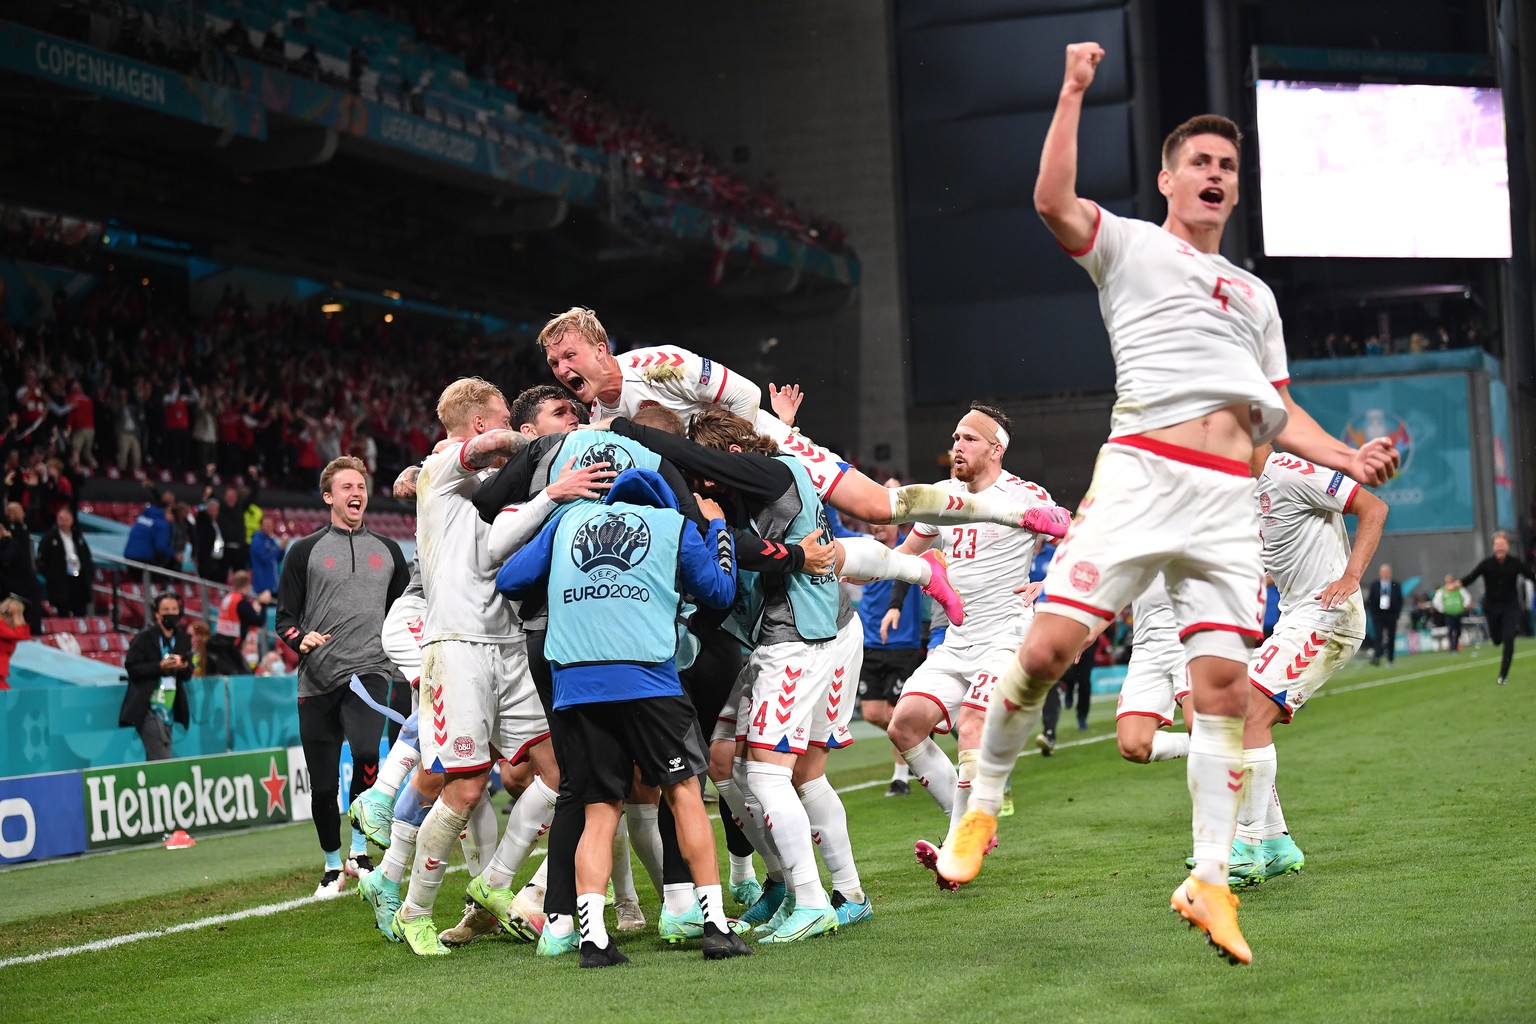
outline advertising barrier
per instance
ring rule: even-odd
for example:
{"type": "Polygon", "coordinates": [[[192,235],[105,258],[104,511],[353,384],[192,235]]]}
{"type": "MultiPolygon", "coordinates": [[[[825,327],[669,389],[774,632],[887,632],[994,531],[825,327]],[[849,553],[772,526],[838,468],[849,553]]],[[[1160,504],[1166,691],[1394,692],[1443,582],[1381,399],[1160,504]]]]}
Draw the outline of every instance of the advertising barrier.
{"type": "Polygon", "coordinates": [[[177,829],[192,831],[220,831],[291,821],[290,788],[286,750],[278,749],[206,757],[196,757],[88,770],[82,773],[86,848],[95,849],[154,841],[177,829]]]}
{"type": "Polygon", "coordinates": [[[84,808],[82,796],[82,772],[62,772],[9,779],[0,779],[0,863],[12,863],[81,853],[87,849],[84,808]]]}

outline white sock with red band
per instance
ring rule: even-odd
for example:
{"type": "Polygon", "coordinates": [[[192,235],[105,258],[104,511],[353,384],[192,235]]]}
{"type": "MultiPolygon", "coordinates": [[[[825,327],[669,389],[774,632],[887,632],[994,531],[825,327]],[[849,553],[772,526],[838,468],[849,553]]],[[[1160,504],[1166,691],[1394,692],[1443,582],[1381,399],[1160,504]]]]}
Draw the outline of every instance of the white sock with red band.
{"type": "Polygon", "coordinates": [[[1227,885],[1230,854],[1244,777],[1242,741],[1243,718],[1207,715],[1195,711],[1192,715],[1187,777],[1193,808],[1192,817],[1194,876],[1201,881],[1211,884],[1227,885]]]}

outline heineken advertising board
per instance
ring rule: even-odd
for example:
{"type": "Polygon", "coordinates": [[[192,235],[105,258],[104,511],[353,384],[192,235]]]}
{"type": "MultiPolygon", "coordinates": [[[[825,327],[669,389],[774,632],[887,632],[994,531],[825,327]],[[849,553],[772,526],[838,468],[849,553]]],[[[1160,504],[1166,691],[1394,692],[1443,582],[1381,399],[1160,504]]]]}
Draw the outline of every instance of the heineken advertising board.
{"type": "Polygon", "coordinates": [[[176,829],[198,832],[219,831],[291,821],[291,793],[286,750],[281,749],[171,760],[83,771],[84,803],[87,846],[91,849],[155,841],[176,829]]]}

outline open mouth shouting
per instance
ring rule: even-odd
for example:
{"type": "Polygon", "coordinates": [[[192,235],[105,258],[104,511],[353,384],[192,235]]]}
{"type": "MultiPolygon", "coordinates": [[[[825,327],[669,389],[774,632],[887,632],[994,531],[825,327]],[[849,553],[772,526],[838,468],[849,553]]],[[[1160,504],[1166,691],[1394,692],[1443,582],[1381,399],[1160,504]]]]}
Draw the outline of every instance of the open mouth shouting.
{"type": "Polygon", "coordinates": [[[1201,202],[1209,208],[1219,209],[1225,200],[1225,191],[1219,187],[1212,186],[1206,188],[1199,192],[1198,197],[1201,202]]]}
{"type": "Polygon", "coordinates": [[[579,399],[585,402],[592,401],[592,396],[588,393],[589,385],[585,378],[576,372],[569,372],[561,379],[565,386],[579,399]]]}

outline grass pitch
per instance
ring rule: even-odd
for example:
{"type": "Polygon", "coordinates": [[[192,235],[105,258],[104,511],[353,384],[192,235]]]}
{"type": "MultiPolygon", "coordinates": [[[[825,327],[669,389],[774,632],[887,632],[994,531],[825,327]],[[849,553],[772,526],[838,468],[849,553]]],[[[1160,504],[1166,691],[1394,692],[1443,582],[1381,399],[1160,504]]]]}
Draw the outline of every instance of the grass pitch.
{"type": "MultiPolygon", "coordinates": [[[[312,893],[320,859],[309,823],[203,840],[189,852],[146,848],[0,872],[0,1021],[329,1021],[528,1019],[663,1021],[714,1018],[903,1022],[1044,1019],[1067,1021],[1528,1021],[1536,1019],[1536,920],[1526,891],[1536,872],[1536,646],[1525,645],[1506,687],[1496,687],[1489,652],[1419,655],[1376,670],[1357,659],[1279,737],[1281,793],[1293,834],[1307,855],[1307,870],[1243,893],[1240,920],[1256,955],[1253,967],[1231,968],[1166,908],[1189,845],[1189,808],[1182,763],[1135,766],[1119,760],[1112,741],[1112,704],[1099,700],[1086,733],[1074,733],[1069,712],[1061,739],[1089,742],[1022,760],[1013,777],[1017,807],[978,881],[956,894],[941,894],[911,857],[913,839],[942,837],[945,823],[927,795],[884,799],[889,747],[872,737],[833,757],[832,779],[843,795],[874,919],[831,937],[711,965],[693,948],[665,948],[651,932],[619,939],[631,966],[580,972],[572,957],[541,961],[528,947],[497,938],[427,961],[381,939],[364,904],[351,895],[31,963],[16,958],[283,904],[312,893]]],[[[440,928],[455,922],[466,875],[450,874],[437,904],[440,928]]],[[[654,927],[659,908],[637,861],[642,901],[654,927]]]]}

